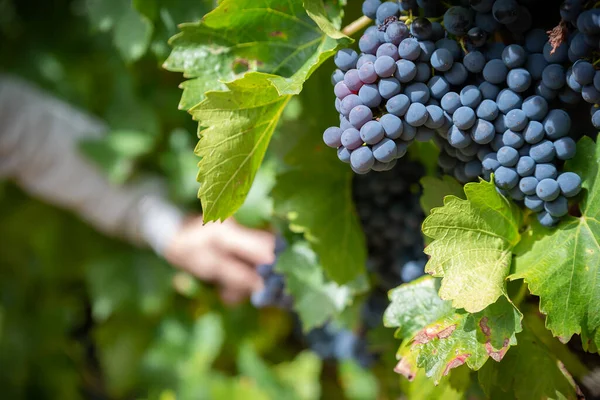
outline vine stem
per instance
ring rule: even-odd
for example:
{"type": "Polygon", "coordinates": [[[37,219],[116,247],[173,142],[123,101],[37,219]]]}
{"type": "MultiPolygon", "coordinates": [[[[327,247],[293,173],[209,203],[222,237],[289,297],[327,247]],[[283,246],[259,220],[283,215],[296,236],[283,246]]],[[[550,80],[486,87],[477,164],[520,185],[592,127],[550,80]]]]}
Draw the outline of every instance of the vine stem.
{"type": "Polygon", "coordinates": [[[342,33],[346,35],[347,36],[351,36],[353,35],[370,24],[372,21],[371,19],[365,16],[363,16],[358,19],[354,21],[342,29],[342,33]]]}

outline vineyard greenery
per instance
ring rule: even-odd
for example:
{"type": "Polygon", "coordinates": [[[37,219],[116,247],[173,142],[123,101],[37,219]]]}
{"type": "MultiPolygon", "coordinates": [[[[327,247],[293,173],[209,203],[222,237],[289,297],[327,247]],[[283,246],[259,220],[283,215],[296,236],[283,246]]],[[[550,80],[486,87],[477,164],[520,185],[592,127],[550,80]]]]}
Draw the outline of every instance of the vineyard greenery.
{"type": "MultiPolygon", "coordinates": [[[[402,161],[422,166],[421,178],[402,189],[402,196],[412,196],[424,219],[409,233],[420,241],[425,275],[393,288],[370,267],[375,255],[356,200],[357,175],[323,141],[323,130],[340,123],[331,82],[334,55],[342,48],[357,48],[357,40],[372,21],[362,16],[361,0],[60,0],[51,5],[31,0],[0,0],[1,70],[24,76],[56,95],[105,119],[112,129],[103,140],[81,142],[80,148],[116,185],[150,178],[165,182],[171,200],[185,210],[202,211],[205,221],[222,221],[232,216],[249,227],[275,230],[287,241],[273,270],[284,278],[286,294],[294,298],[290,309],[222,306],[214,289],[175,269],[153,253],[103,237],[72,215],[30,198],[10,182],[0,183],[0,370],[5,398],[273,399],[349,398],[354,399],[555,399],[600,398],[599,386],[588,383],[600,360],[600,148],[595,131],[577,132],[576,155],[560,167],[581,177],[582,189],[555,227],[543,227],[534,213],[497,188],[494,175],[464,183],[438,169],[439,149],[434,140],[413,142],[402,161]],[[313,345],[311,334],[334,327],[361,339],[368,357],[323,357],[313,345]],[[366,322],[364,308],[379,294],[385,300],[376,323],[366,322]]],[[[546,27],[551,30],[562,18],[557,4],[546,27]]]]}

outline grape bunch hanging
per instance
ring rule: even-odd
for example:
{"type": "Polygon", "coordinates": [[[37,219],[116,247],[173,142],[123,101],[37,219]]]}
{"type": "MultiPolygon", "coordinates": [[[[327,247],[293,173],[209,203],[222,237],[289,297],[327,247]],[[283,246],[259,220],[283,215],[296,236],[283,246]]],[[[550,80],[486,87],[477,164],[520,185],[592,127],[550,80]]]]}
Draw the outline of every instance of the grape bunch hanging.
{"type": "Polygon", "coordinates": [[[437,1],[390,1],[368,0],[363,3],[363,13],[374,21],[357,43],[361,54],[352,49],[339,50],[334,59],[337,68],[331,77],[336,97],[335,106],[340,115],[340,126],[327,128],[323,135],[324,143],[337,150],[338,157],[358,174],[392,169],[414,141],[434,141],[441,151],[438,163],[443,172],[454,176],[464,183],[494,174],[494,181],[500,192],[536,212],[541,225],[553,226],[569,211],[568,199],[577,195],[581,189],[581,179],[577,174],[563,171],[564,161],[574,157],[576,150],[570,114],[564,109],[580,102],[590,105],[591,115],[588,134],[593,135],[600,126],[600,74],[592,62],[600,47],[600,9],[586,9],[583,1],[567,0],[556,13],[556,27],[533,28],[533,19],[529,7],[535,1],[493,0],[470,0],[467,5],[446,7],[437,1]],[[422,17],[412,17],[421,11],[422,17]]]}

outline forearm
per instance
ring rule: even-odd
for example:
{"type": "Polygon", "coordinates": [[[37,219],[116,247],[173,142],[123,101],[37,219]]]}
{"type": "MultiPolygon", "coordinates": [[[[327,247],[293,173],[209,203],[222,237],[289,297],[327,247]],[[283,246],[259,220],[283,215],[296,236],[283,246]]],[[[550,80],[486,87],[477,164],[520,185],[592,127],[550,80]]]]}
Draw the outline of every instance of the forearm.
{"type": "Polygon", "coordinates": [[[157,193],[149,193],[137,188],[127,188],[111,185],[98,169],[80,155],[77,144],[80,139],[87,137],[100,137],[107,127],[94,118],[38,91],[23,82],[0,76],[0,176],[11,178],[29,193],[53,204],[72,210],[99,230],[110,235],[123,237],[135,243],[147,243],[160,253],[181,223],[181,212],[161,199],[157,193]]]}

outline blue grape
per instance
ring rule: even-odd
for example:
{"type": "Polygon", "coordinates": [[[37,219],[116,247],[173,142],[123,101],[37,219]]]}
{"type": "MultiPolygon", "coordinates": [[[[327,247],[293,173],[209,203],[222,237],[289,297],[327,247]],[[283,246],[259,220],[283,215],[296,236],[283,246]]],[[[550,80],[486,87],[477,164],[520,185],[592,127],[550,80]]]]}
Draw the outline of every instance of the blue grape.
{"type": "Polygon", "coordinates": [[[524,111],[520,109],[513,109],[508,112],[505,117],[505,123],[508,129],[515,131],[522,131],[526,126],[528,122],[528,119],[524,111]]]}
{"type": "Polygon", "coordinates": [[[496,102],[501,113],[505,114],[514,109],[518,109],[522,106],[523,100],[521,96],[509,89],[502,89],[496,98],[496,102]]]}
{"type": "Polygon", "coordinates": [[[523,177],[519,182],[519,188],[523,194],[530,196],[531,195],[535,195],[536,191],[536,188],[539,182],[535,177],[531,176],[526,176],[528,177],[523,177]]]}
{"type": "Polygon", "coordinates": [[[371,62],[369,63],[374,63],[376,60],[377,59],[375,55],[369,54],[361,54],[357,62],[356,67],[356,68],[360,70],[361,67],[366,63],[371,62]]]}
{"type": "Polygon", "coordinates": [[[450,69],[444,74],[444,78],[452,85],[458,86],[463,84],[467,80],[468,76],[468,71],[465,66],[461,63],[455,62],[450,69]]]}
{"type": "Polygon", "coordinates": [[[576,152],[576,143],[572,138],[568,137],[564,137],[554,141],[554,145],[556,153],[556,157],[561,160],[567,160],[571,159],[575,156],[576,152]]]}
{"type": "Polygon", "coordinates": [[[478,144],[485,144],[489,143],[494,139],[495,133],[494,127],[492,123],[483,119],[478,119],[475,123],[471,129],[471,136],[474,142],[478,144]]]}
{"type": "Polygon", "coordinates": [[[483,119],[487,121],[494,121],[497,117],[499,112],[498,107],[495,101],[488,99],[484,99],[478,106],[476,110],[477,117],[483,119]]]}
{"type": "Polygon", "coordinates": [[[333,73],[331,77],[331,81],[334,86],[338,83],[342,81],[343,81],[344,76],[344,72],[339,69],[336,69],[333,73]]]}
{"type": "Polygon", "coordinates": [[[367,171],[373,166],[375,159],[372,152],[370,148],[366,146],[362,146],[352,151],[350,159],[350,163],[352,167],[358,171],[367,171]]]}
{"type": "Polygon", "coordinates": [[[554,90],[557,90],[563,87],[565,83],[565,70],[561,65],[557,64],[550,64],[543,70],[542,75],[542,83],[547,87],[554,90]]]}
{"type": "Polygon", "coordinates": [[[454,113],[452,117],[455,125],[458,129],[465,130],[471,128],[475,122],[476,118],[475,112],[470,107],[462,106],[457,109],[454,113]]]}
{"type": "Polygon", "coordinates": [[[595,86],[596,90],[600,91],[600,71],[596,71],[594,77],[593,82],[594,88],[595,86]]]}
{"type": "MultiPolygon", "coordinates": [[[[443,77],[439,76],[433,76],[429,81],[427,85],[429,89],[429,92],[434,99],[441,99],[445,94],[449,92],[450,88],[449,82],[443,77]]],[[[418,85],[422,83],[415,83],[411,85],[418,85]]]]}
{"type": "Polygon", "coordinates": [[[400,82],[394,78],[382,78],[378,83],[378,89],[381,96],[385,99],[389,99],[400,93],[401,89],[400,82]]]}
{"type": "Polygon", "coordinates": [[[571,120],[567,112],[561,109],[552,109],[547,115],[543,122],[545,132],[549,138],[554,140],[564,136],[568,135],[571,127],[571,120]]]}
{"type": "Polygon", "coordinates": [[[330,127],[325,130],[323,134],[323,140],[328,147],[337,148],[342,145],[341,140],[342,133],[343,133],[341,129],[337,127],[330,127]]]}
{"type": "Polygon", "coordinates": [[[531,146],[530,144],[524,144],[518,149],[520,157],[528,157],[529,155],[530,150],[531,146]]]}
{"type": "Polygon", "coordinates": [[[482,100],[482,96],[481,93],[477,87],[473,85],[468,85],[463,88],[460,93],[460,100],[462,105],[468,107],[472,108],[476,108],[482,100]]]}
{"type": "Polygon", "coordinates": [[[502,135],[502,143],[504,146],[508,146],[513,148],[518,149],[524,145],[524,139],[522,135],[510,129],[507,129],[502,135]]]}
{"type": "Polygon", "coordinates": [[[391,43],[383,43],[377,50],[376,55],[377,59],[382,57],[387,56],[391,58],[395,61],[399,60],[398,47],[391,43]]]}
{"type": "Polygon", "coordinates": [[[347,71],[344,78],[344,82],[348,88],[354,92],[358,92],[361,87],[362,87],[364,83],[363,82],[360,78],[358,72],[358,70],[354,69],[350,69],[352,70],[347,71]]]}
{"type": "Polygon", "coordinates": [[[539,212],[543,210],[544,206],[544,201],[540,199],[537,195],[531,195],[525,197],[524,202],[525,206],[531,210],[535,212],[539,212]]]}
{"type": "Polygon", "coordinates": [[[407,95],[401,94],[397,94],[399,95],[394,96],[387,101],[386,106],[386,110],[390,113],[400,117],[404,115],[408,109],[410,104],[410,100],[407,95]]]}
{"type": "Polygon", "coordinates": [[[409,107],[407,112],[404,117],[406,122],[410,125],[417,127],[423,125],[427,121],[428,117],[428,113],[426,108],[424,104],[418,103],[412,103],[409,107]]]}
{"type": "Polygon", "coordinates": [[[523,200],[525,196],[525,195],[520,189],[518,185],[517,185],[508,191],[508,195],[513,199],[519,201],[523,200]]]}
{"type": "Polygon", "coordinates": [[[497,159],[497,154],[495,153],[488,153],[484,158],[482,162],[482,164],[483,168],[489,172],[493,172],[494,171],[500,167],[500,164],[497,159]]]}
{"type": "Polygon", "coordinates": [[[525,177],[532,175],[533,175],[535,171],[536,163],[531,157],[527,156],[522,156],[519,160],[516,167],[517,172],[520,176],[525,177]]]}
{"type": "Polygon", "coordinates": [[[447,49],[452,53],[453,59],[457,60],[461,59],[462,51],[459,45],[455,40],[448,38],[444,38],[435,42],[436,49],[447,49]]]}
{"type": "Polygon", "coordinates": [[[365,124],[373,119],[373,115],[371,109],[366,106],[362,105],[358,105],[352,109],[349,115],[349,121],[355,128],[359,129],[365,124]]]}
{"type": "Polygon", "coordinates": [[[470,179],[474,179],[481,175],[482,171],[482,165],[480,161],[478,160],[471,160],[465,164],[464,170],[466,177],[470,179]]]}
{"type": "Polygon", "coordinates": [[[392,140],[384,137],[381,141],[373,146],[372,151],[373,155],[376,160],[381,162],[386,163],[390,162],[396,158],[397,154],[397,148],[396,143],[392,140]]]}
{"type": "Polygon", "coordinates": [[[566,82],[568,87],[574,91],[578,93],[581,93],[583,86],[576,81],[573,75],[572,70],[573,69],[568,69],[566,75],[566,82]]]}
{"type": "Polygon", "coordinates": [[[548,39],[546,32],[542,29],[533,29],[528,32],[525,38],[525,49],[530,53],[542,53],[544,46],[548,39]]]}
{"type": "Polygon", "coordinates": [[[413,61],[418,59],[420,55],[421,49],[416,39],[411,38],[407,38],[402,41],[398,47],[398,53],[401,58],[406,59],[413,61]]]}
{"type": "Polygon", "coordinates": [[[576,196],[580,192],[582,183],[581,178],[576,173],[570,172],[565,172],[558,175],[557,182],[560,188],[561,193],[568,198],[576,196]]]}
{"type": "Polygon", "coordinates": [[[495,182],[496,186],[500,188],[500,189],[509,190],[513,188],[518,184],[519,180],[519,176],[514,168],[510,168],[503,166],[501,166],[496,169],[495,174],[495,182]]]}
{"type": "Polygon", "coordinates": [[[426,142],[432,139],[435,135],[435,131],[425,126],[421,126],[417,128],[417,133],[414,139],[420,142],[426,142]]]}
{"type": "Polygon", "coordinates": [[[485,45],[488,35],[486,31],[479,27],[473,27],[467,32],[467,36],[470,45],[476,48],[479,48],[485,45]]]}
{"type": "Polygon", "coordinates": [[[525,67],[530,74],[531,78],[536,81],[542,79],[543,70],[548,66],[548,62],[545,59],[542,54],[538,53],[528,54],[527,61],[525,67]]]}
{"type": "Polygon", "coordinates": [[[426,106],[428,114],[428,118],[424,125],[429,128],[434,129],[438,129],[443,125],[445,120],[444,116],[444,112],[439,106],[431,105],[426,106]]]}
{"type": "Polygon", "coordinates": [[[401,272],[401,278],[403,282],[410,282],[418,278],[424,274],[425,262],[421,261],[410,261],[403,265],[401,272]]]}
{"type": "Polygon", "coordinates": [[[362,7],[362,11],[364,15],[371,19],[376,19],[376,15],[378,7],[381,5],[381,1],[377,0],[365,0],[363,3],[362,7]]]}
{"type": "Polygon", "coordinates": [[[472,140],[469,133],[465,131],[460,129],[454,124],[450,129],[448,135],[448,141],[452,147],[459,148],[465,148],[471,144],[472,140]]]}
{"type": "Polygon", "coordinates": [[[344,130],[341,136],[341,143],[345,148],[349,150],[353,150],[363,145],[363,141],[360,134],[360,131],[354,128],[351,128],[344,130]]]}
{"type": "Polygon", "coordinates": [[[538,184],[536,188],[536,195],[542,200],[547,201],[551,201],[556,199],[560,194],[560,188],[558,182],[553,179],[548,178],[541,180],[538,184]]]}
{"type": "Polygon", "coordinates": [[[540,142],[532,145],[530,151],[530,157],[534,159],[538,163],[545,163],[552,162],[556,155],[554,145],[551,141],[543,140],[540,142]]]}
{"type": "Polygon", "coordinates": [[[372,120],[364,124],[360,129],[360,135],[363,142],[367,144],[373,145],[379,143],[383,139],[385,135],[384,130],[380,122],[372,120]]]}
{"type": "Polygon", "coordinates": [[[417,82],[426,82],[430,79],[431,75],[431,69],[427,63],[419,63],[417,64],[416,65],[417,69],[417,73],[414,79],[417,82]]]}
{"type": "Polygon", "coordinates": [[[485,13],[478,12],[475,16],[475,25],[480,28],[489,33],[493,33],[499,29],[500,24],[493,16],[491,12],[485,13]]]}
{"type": "Polygon", "coordinates": [[[375,55],[380,43],[376,35],[365,33],[359,40],[359,48],[361,51],[363,53],[375,55]]]}
{"type": "Polygon", "coordinates": [[[352,92],[346,85],[343,81],[341,81],[336,84],[334,88],[334,93],[338,99],[342,100],[347,96],[351,94],[352,94],[352,92]]]}
{"type": "Polygon", "coordinates": [[[526,61],[527,55],[525,49],[519,45],[513,44],[505,47],[502,53],[502,60],[507,67],[511,69],[520,67],[524,65],[526,61]]]}
{"type": "Polygon", "coordinates": [[[504,146],[498,150],[497,155],[497,159],[499,163],[503,166],[508,167],[514,167],[517,163],[519,158],[519,154],[517,150],[513,148],[508,146],[504,146]]]}
{"type": "Polygon", "coordinates": [[[362,82],[366,84],[370,84],[375,83],[378,79],[378,75],[375,69],[374,62],[365,62],[358,70],[358,74],[359,78],[362,82]]]}
{"type": "Polygon", "coordinates": [[[536,86],[535,87],[535,94],[539,95],[543,97],[547,100],[550,101],[557,97],[558,93],[557,91],[549,88],[541,82],[538,82],[540,83],[536,86]]]}
{"type": "Polygon", "coordinates": [[[340,147],[339,147],[337,151],[337,155],[339,160],[345,163],[349,163],[350,161],[350,155],[351,155],[349,150],[342,146],[340,147]]]}
{"type": "Polygon", "coordinates": [[[381,103],[382,99],[379,93],[379,90],[376,84],[371,84],[365,85],[360,88],[358,95],[363,104],[371,108],[377,108],[381,103]]]}
{"type": "Polygon", "coordinates": [[[382,56],[377,59],[374,64],[374,68],[377,75],[383,78],[387,78],[392,76],[396,70],[396,61],[392,57],[385,55],[387,56],[382,56]]]}
{"type": "Polygon", "coordinates": [[[442,48],[438,48],[440,49],[435,50],[431,56],[430,62],[433,68],[439,71],[448,71],[452,67],[454,60],[452,53],[448,49],[442,48]]]}
{"type": "Polygon", "coordinates": [[[434,41],[434,42],[441,39],[445,37],[445,31],[441,24],[438,22],[434,21],[433,23],[432,21],[432,34],[430,40],[434,41]]]}
{"type": "Polygon", "coordinates": [[[557,224],[559,221],[559,219],[552,216],[552,215],[545,211],[541,211],[537,216],[538,220],[542,226],[548,227],[548,228],[553,226],[557,224]]]}
{"type": "Polygon", "coordinates": [[[465,35],[472,25],[473,16],[473,12],[466,8],[458,6],[454,6],[449,8],[445,13],[443,17],[443,24],[446,30],[451,34],[457,36],[461,36],[465,35]]]}
{"type": "Polygon", "coordinates": [[[405,39],[409,37],[409,29],[404,23],[397,21],[389,24],[385,32],[385,37],[388,42],[392,43],[397,46],[405,39]]]}
{"type": "Polygon", "coordinates": [[[358,60],[358,55],[355,50],[349,49],[340,49],[336,54],[334,58],[334,63],[339,69],[343,71],[347,71],[356,67],[356,64],[358,60]]]}
{"type": "Polygon", "coordinates": [[[530,73],[525,69],[521,68],[517,68],[512,70],[508,73],[506,82],[510,89],[518,93],[526,91],[530,87],[532,79],[530,73]]]}
{"type": "Polygon", "coordinates": [[[583,86],[593,83],[594,76],[595,74],[595,70],[593,65],[587,61],[583,60],[579,60],[573,64],[572,68],[573,76],[578,83],[583,86]]]}
{"type": "Polygon", "coordinates": [[[529,97],[525,99],[521,107],[526,116],[529,120],[538,121],[543,120],[546,116],[548,112],[548,103],[543,97],[536,95],[529,97]]]}
{"type": "Polygon", "coordinates": [[[548,63],[554,64],[552,63],[558,64],[566,62],[568,59],[568,47],[566,43],[563,43],[558,46],[554,52],[552,52],[552,45],[547,41],[543,49],[543,53],[544,57],[548,63]]]}
{"type": "Polygon", "coordinates": [[[469,3],[471,7],[472,8],[476,11],[481,12],[490,12],[495,1],[496,0],[470,0],[469,3]]]}
{"type": "Polygon", "coordinates": [[[396,62],[396,72],[394,76],[399,82],[403,83],[407,83],[413,80],[417,74],[417,70],[416,66],[412,61],[401,59],[396,62]]]}
{"type": "Polygon", "coordinates": [[[472,51],[464,56],[463,61],[464,66],[469,72],[474,73],[478,73],[482,72],[486,62],[484,55],[479,51],[472,51]]]}
{"type": "Polygon", "coordinates": [[[554,200],[549,202],[545,202],[544,207],[547,213],[556,218],[564,217],[568,212],[568,202],[565,196],[559,196],[554,200]]]}
{"type": "Polygon", "coordinates": [[[404,93],[409,99],[413,103],[417,103],[426,104],[430,97],[430,91],[427,85],[420,82],[416,82],[411,84],[406,87],[404,93]]]}
{"type": "Polygon", "coordinates": [[[498,59],[494,59],[487,62],[483,70],[483,76],[485,80],[493,84],[499,84],[504,82],[506,78],[508,73],[508,69],[502,61],[498,59]]]}
{"type": "Polygon", "coordinates": [[[538,163],[535,168],[534,177],[539,181],[549,178],[552,179],[556,179],[558,175],[557,169],[553,164],[549,163],[538,163]]]}
{"type": "Polygon", "coordinates": [[[585,85],[587,86],[583,86],[581,93],[582,97],[586,102],[594,104],[600,103],[600,91],[596,90],[596,88],[592,85],[585,85]]]}
{"type": "Polygon", "coordinates": [[[395,16],[399,13],[399,5],[395,2],[385,2],[379,6],[376,12],[376,19],[381,22],[385,21],[388,17],[395,16]]]}
{"type": "Polygon", "coordinates": [[[579,0],[566,0],[561,4],[560,11],[560,15],[563,20],[571,22],[575,22],[582,11],[583,5],[583,1],[579,0]]]}
{"type": "Polygon", "coordinates": [[[458,93],[454,92],[448,92],[442,97],[441,102],[441,106],[444,110],[450,114],[452,114],[461,106],[460,97],[458,93]]]}
{"type": "Polygon", "coordinates": [[[577,31],[573,37],[569,45],[569,53],[571,53],[578,59],[587,56],[591,49],[589,45],[585,42],[585,35],[577,31]]]}
{"type": "Polygon", "coordinates": [[[503,24],[509,24],[516,21],[518,17],[519,12],[519,8],[517,2],[513,0],[498,0],[494,2],[492,10],[492,14],[497,21],[503,24]]]}
{"type": "Polygon", "coordinates": [[[500,88],[496,85],[490,83],[486,81],[483,81],[478,87],[482,95],[482,98],[485,99],[496,100],[497,97],[500,91],[500,88]]]}
{"type": "Polygon", "coordinates": [[[410,26],[410,29],[412,36],[421,41],[427,40],[431,37],[432,33],[432,24],[427,18],[418,17],[413,20],[410,26]]]}
{"type": "Polygon", "coordinates": [[[403,132],[404,124],[403,126],[402,120],[395,115],[391,114],[384,114],[380,119],[380,123],[384,131],[385,137],[392,139],[396,139],[400,138],[403,132]]]}
{"type": "Polygon", "coordinates": [[[592,122],[593,126],[597,129],[600,129],[600,110],[597,111],[596,110],[592,116],[592,122]]]}

